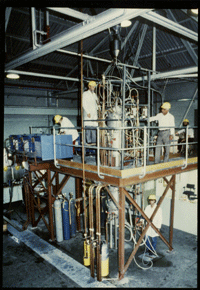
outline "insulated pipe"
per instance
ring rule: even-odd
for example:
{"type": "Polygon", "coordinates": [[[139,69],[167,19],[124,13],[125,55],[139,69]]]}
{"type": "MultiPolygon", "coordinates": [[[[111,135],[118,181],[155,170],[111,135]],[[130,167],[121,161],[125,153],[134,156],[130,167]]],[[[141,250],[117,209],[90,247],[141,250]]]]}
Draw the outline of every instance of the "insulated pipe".
{"type": "Polygon", "coordinates": [[[94,225],[93,208],[93,189],[97,186],[96,184],[92,184],[89,188],[88,193],[89,191],[89,223],[90,241],[90,269],[91,275],[93,278],[95,277],[94,272],[94,250],[93,246],[94,234],[94,225]]]}
{"type": "Polygon", "coordinates": [[[146,155],[147,143],[146,145],[147,142],[146,141],[147,137],[146,139],[147,133],[147,129],[145,125],[144,128],[144,165],[143,174],[139,176],[139,178],[143,178],[146,174],[146,155]]]}
{"type": "Polygon", "coordinates": [[[100,192],[102,188],[106,186],[107,185],[103,185],[99,184],[96,189],[96,227],[97,245],[97,279],[98,281],[102,281],[101,268],[101,220],[100,203],[100,192]]]}
{"type": "Polygon", "coordinates": [[[100,192],[103,186],[102,185],[98,185],[96,189],[96,227],[97,245],[97,280],[100,281],[102,280],[101,273],[101,230],[100,213],[100,192]]]}
{"type": "Polygon", "coordinates": [[[97,170],[98,176],[102,179],[104,179],[104,176],[100,174],[100,140],[99,131],[99,127],[97,127],[97,170]]]}

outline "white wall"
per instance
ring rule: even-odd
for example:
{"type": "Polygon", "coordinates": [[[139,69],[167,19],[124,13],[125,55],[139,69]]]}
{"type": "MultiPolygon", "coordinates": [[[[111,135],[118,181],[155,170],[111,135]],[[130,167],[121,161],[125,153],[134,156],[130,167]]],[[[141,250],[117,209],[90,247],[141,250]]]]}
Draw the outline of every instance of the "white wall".
{"type": "MultiPolygon", "coordinates": [[[[174,228],[196,235],[197,235],[197,200],[193,201],[189,201],[183,193],[185,189],[186,183],[195,184],[195,193],[198,195],[197,169],[192,171],[190,171],[176,175],[175,200],[174,223],[174,228]]],[[[169,189],[167,194],[163,201],[161,206],[163,214],[163,224],[169,226],[170,224],[170,217],[171,199],[172,191],[169,189]]],[[[162,178],[156,180],[156,196],[159,198],[162,194],[167,184],[162,178]]],[[[166,178],[170,181],[170,176],[166,178]]]]}

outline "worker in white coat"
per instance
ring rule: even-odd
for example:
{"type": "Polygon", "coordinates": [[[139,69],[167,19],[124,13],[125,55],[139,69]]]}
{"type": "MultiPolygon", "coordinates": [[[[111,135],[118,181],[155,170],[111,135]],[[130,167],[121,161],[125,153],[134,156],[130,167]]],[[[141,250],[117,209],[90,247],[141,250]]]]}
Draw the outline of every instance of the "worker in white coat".
{"type": "MultiPolygon", "coordinates": [[[[74,126],[72,122],[66,117],[62,117],[61,115],[56,115],[54,118],[54,120],[56,124],[60,124],[60,129],[59,134],[72,135],[72,139],[74,146],[75,144],[75,143],[79,135],[77,130],[75,129],[67,129],[70,128],[74,128],[74,126]]],[[[73,146],[73,153],[75,148],[73,146]]]]}
{"type": "MultiPolygon", "coordinates": [[[[164,158],[163,162],[168,162],[169,160],[170,144],[174,137],[174,128],[171,127],[175,127],[175,121],[174,116],[170,113],[169,112],[170,107],[171,109],[171,104],[168,102],[166,102],[162,104],[161,109],[162,112],[157,114],[156,116],[150,117],[149,121],[151,122],[154,121],[158,121],[159,125],[158,137],[157,138],[157,144],[155,145],[165,145],[164,147],[165,151],[164,158]]],[[[161,154],[162,146],[158,146],[160,147],[156,147],[155,154],[155,163],[159,163],[161,154]]]]}
{"type": "MultiPolygon", "coordinates": [[[[186,128],[184,129],[179,130],[179,131],[175,134],[179,136],[178,143],[179,144],[178,147],[178,151],[180,154],[182,150],[182,146],[181,143],[185,143],[186,141],[186,128]]],[[[188,142],[194,142],[194,129],[189,127],[189,121],[188,119],[184,119],[183,122],[183,127],[187,127],[188,125],[188,142]]]]}
{"type": "MultiPolygon", "coordinates": [[[[88,85],[88,87],[89,89],[83,93],[83,104],[82,102],[83,107],[83,111],[84,127],[92,127],[96,128],[98,126],[98,122],[96,121],[94,121],[98,119],[98,107],[97,103],[98,99],[96,94],[94,91],[96,86],[96,82],[94,81],[90,81],[88,85]]],[[[96,144],[96,140],[97,136],[96,133],[96,129],[87,129],[85,132],[86,142],[89,144],[96,144]]]]}
{"type": "MultiPolygon", "coordinates": [[[[157,244],[157,237],[159,236],[155,230],[150,226],[149,226],[148,230],[147,230],[145,238],[146,244],[146,255],[148,255],[154,257],[155,257],[156,248],[157,244]]],[[[149,205],[146,207],[144,212],[149,219],[150,219],[157,205],[156,202],[156,197],[154,194],[150,194],[148,198],[149,205]]],[[[162,210],[160,207],[157,212],[152,221],[155,226],[159,231],[162,225],[162,210]]],[[[140,219],[139,223],[136,225],[140,225],[144,223],[144,219],[140,219]]]]}

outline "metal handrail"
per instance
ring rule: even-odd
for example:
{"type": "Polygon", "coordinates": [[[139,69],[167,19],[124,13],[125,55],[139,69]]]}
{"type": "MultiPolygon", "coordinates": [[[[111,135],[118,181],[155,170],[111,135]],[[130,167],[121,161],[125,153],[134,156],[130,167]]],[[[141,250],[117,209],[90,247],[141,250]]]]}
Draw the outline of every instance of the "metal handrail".
{"type": "MultiPolygon", "coordinates": [[[[118,128],[112,127],[89,127],[88,125],[87,129],[91,128],[97,131],[97,146],[93,145],[85,145],[85,148],[89,148],[97,150],[97,172],[98,176],[102,179],[104,179],[104,177],[100,172],[100,150],[106,150],[119,151],[121,152],[125,150],[126,151],[141,149],[144,149],[143,162],[143,171],[142,175],[139,176],[140,179],[144,177],[146,174],[146,163],[147,165],[146,158],[146,154],[148,149],[151,148],[163,147],[163,145],[148,145],[147,142],[147,126],[135,127],[116,127],[118,128]],[[118,148],[104,147],[100,146],[100,137],[99,139],[100,130],[119,130],[130,129],[128,130],[135,129],[133,128],[144,130],[144,135],[143,146],[135,146],[127,148],[118,148]]],[[[185,159],[181,168],[184,169],[187,167],[188,161],[188,126],[186,128],[186,143],[181,143],[182,145],[186,145],[185,159]]],[[[53,131],[54,153],[54,164],[57,168],[56,151],[56,144],[55,130],[55,126],[53,126],[53,131]]],[[[58,145],[67,146],[78,147],[82,147],[81,145],[65,144],[60,144],[58,145]]],[[[150,125],[150,129],[154,129],[154,128],[158,129],[158,127],[151,127],[150,125]]],[[[70,129],[75,129],[80,127],[70,127],[70,129]]],[[[168,146],[177,146],[177,144],[171,144],[168,146]]],[[[190,142],[190,144],[197,144],[197,142],[190,142]]],[[[199,128],[196,126],[192,126],[194,127],[189,127],[192,128],[199,128]]],[[[84,126],[84,133],[86,129],[84,126]]],[[[173,127],[171,128],[175,128],[177,127],[173,127]]],[[[69,130],[69,127],[65,127],[68,128],[69,130]]]]}

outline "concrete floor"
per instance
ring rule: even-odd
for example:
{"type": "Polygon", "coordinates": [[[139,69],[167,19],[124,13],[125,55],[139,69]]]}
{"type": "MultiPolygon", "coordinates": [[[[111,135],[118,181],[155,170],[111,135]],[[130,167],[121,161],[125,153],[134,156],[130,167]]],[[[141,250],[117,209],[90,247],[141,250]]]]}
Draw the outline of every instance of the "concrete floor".
{"type": "MultiPolygon", "coordinates": [[[[181,231],[174,229],[173,242],[174,251],[167,253],[168,248],[159,237],[158,239],[157,250],[159,257],[155,259],[152,267],[146,270],[139,268],[133,260],[125,274],[125,278],[120,281],[117,280],[118,274],[118,266],[117,249],[109,249],[109,273],[108,280],[113,287],[124,288],[148,288],[197,288],[197,236],[181,231]]],[[[3,287],[35,287],[80,288],[80,284],[73,281],[66,275],[62,273],[48,262],[28,247],[21,242],[19,243],[15,241],[10,233],[5,233],[3,237],[3,287]]],[[[75,238],[59,243],[49,241],[49,234],[42,220],[38,223],[38,227],[33,229],[30,224],[28,229],[56,248],[61,250],[66,255],[70,256],[83,265],[83,232],[77,233],[75,238]]],[[[14,211],[10,214],[10,218],[17,221],[22,225],[26,219],[25,208],[21,202],[12,203],[11,209],[14,211]]],[[[125,260],[126,262],[133,248],[133,242],[125,243],[125,260]]],[[[139,257],[144,251],[144,246],[141,246],[136,254],[136,261],[140,266],[145,267],[139,257]]],[[[169,235],[169,228],[162,225],[161,232],[168,241],[169,235]]],[[[105,285],[103,280],[102,287],[111,287],[105,285]]]]}

